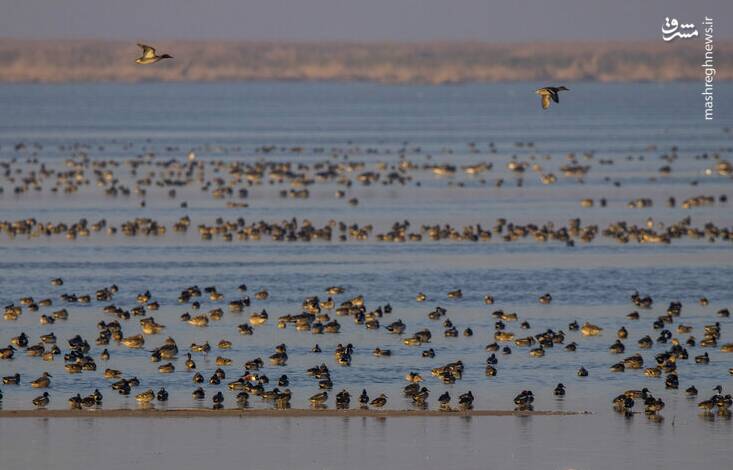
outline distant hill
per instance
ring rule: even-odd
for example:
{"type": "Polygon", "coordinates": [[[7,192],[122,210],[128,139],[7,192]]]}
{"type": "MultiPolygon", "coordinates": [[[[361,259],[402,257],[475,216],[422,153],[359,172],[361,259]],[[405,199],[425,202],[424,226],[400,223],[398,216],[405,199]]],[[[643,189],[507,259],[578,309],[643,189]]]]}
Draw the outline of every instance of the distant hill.
{"type": "MultiPolygon", "coordinates": [[[[144,67],[133,63],[140,51],[134,43],[86,40],[70,41],[44,41],[0,39],[0,82],[147,81],[304,80],[357,80],[390,83],[444,83],[531,80],[550,82],[581,80],[610,81],[643,81],[702,80],[704,52],[701,41],[622,43],[563,43],[498,45],[481,43],[313,43],[161,42],[155,44],[159,51],[171,53],[176,59],[144,67]]],[[[733,80],[733,42],[718,41],[715,45],[716,80],[733,80]]]]}

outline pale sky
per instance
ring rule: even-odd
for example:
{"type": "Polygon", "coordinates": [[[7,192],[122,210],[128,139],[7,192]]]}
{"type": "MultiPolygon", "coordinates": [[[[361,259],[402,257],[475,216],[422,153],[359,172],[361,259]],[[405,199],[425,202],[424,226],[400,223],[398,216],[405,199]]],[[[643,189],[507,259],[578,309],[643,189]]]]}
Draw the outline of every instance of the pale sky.
{"type": "Polygon", "coordinates": [[[278,40],[425,41],[436,40],[467,40],[512,42],[548,40],[627,40],[659,38],[665,16],[677,17],[681,23],[700,23],[705,15],[716,19],[716,38],[733,38],[733,0],[513,0],[497,2],[486,0],[0,0],[0,37],[27,38],[98,38],[132,40],[187,39],[278,40]]]}

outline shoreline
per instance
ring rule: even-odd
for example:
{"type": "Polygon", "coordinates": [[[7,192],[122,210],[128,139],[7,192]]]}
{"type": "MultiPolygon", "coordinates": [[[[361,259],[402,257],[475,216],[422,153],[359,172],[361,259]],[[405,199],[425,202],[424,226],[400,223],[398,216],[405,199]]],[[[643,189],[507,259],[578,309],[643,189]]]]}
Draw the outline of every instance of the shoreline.
{"type": "MultiPolygon", "coordinates": [[[[46,83],[99,81],[104,82],[198,82],[275,80],[286,81],[359,81],[395,84],[450,84],[471,82],[536,81],[660,82],[697,81],[699,55],[695,43],[680,44],[670,47],[657,41],[586,42],[582,43],[561,42],[499,43],[478,42],[380,43],[318,42],[162,41],[155,44],[162,51],[172,52],[175,58],[152,67],[141,67],[133,61],[141,53],[134,41],[76,40],[31,40],[0,38],[0,82],[33,82],[46,83]]],[[[716,80],[733,80],[733,75],[727,66],[733,59],[730,53],[722,52],[715,57],[718,68],[716,80]]],[[[731,41],[724,40],[720,49],[724,51],[731,41]]]]}
{"type": "Polygon", "coordinates": [[[370,417],[383,418],[457,416],[463,417],[486,416],[498,417],[503,416],[567,416],[592,415],[590,411],[541,411],[483,410],[448,411],[430,410],[415,410],[331,409],[316,410],[312,409],[288,409],[284,410],[270,409],[187,409],[155,409],[54,410],[0,410],[0,418],[144,418],[182,418],[205,417],[277,417],[282,418],[305,417],[370,417]]]}

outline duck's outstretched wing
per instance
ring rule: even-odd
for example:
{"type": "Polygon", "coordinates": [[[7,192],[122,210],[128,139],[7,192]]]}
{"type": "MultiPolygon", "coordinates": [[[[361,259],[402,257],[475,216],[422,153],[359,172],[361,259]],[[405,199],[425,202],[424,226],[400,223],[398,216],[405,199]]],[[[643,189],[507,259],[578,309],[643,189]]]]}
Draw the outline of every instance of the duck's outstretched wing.
{"type": "Polygon", "coordinates": [[[549,95],[552,99],[554,102],[559,103],[559,93],[556,91],[550,91],[549,95]]]}
{"type": "Polygon", "coordinates": [[[541,95],[541,104],[543,109],[547,109],[549,107],[550,103],[550,95],[547,93],[545,93],[541,95]]]}
{"type": "Polygon", "coordinates": [[[147,59],[154,58],[156,55],[156,50],[152,47],[144,44],[138,43],[138,47],[142,48],[143,52],[142,53],[142,58],[147,59]]]}

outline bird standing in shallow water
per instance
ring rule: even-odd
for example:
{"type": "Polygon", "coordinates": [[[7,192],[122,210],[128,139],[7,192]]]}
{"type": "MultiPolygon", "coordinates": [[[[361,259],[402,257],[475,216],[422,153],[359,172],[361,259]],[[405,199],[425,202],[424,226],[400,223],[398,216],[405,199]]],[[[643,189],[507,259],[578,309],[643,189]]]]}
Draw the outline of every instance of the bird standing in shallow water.
{"type": "Polygon", "coordinates": [[[138,43],[138,46],[143,50],[141,58],[136,59],[136,63],[145,65],[155,63],[163,59],[172,59],[173,57],[167,54],[157,55],[155,48],[151,47],[147,45],[138,43]]]}
{"type": "Polygon", "coordinates": [[[44,392],[43,395],[40,396],[34,399],[33,402],[34,405],[39,408],[43,408],[47,406],[50,400],[49,401],[49,396],[48,392],[44,392]]]}
{"type": "Polygon", "coordinates": [[[386,403],[387,402],[387,398],[385,394],[380,394],[380,396],[371,401],[369,405],[379,408],[383,407],[386,403]]]}
{"type": "Polygon", "coordinates": [[[541,99],[541,104],[543,109],[547,109],[550,105],[550,100],[559,103],[559,91],[569,91],[564,85],[559,87],[543,87],[536,90],[536,94],[540,95],[541,99]]]}

